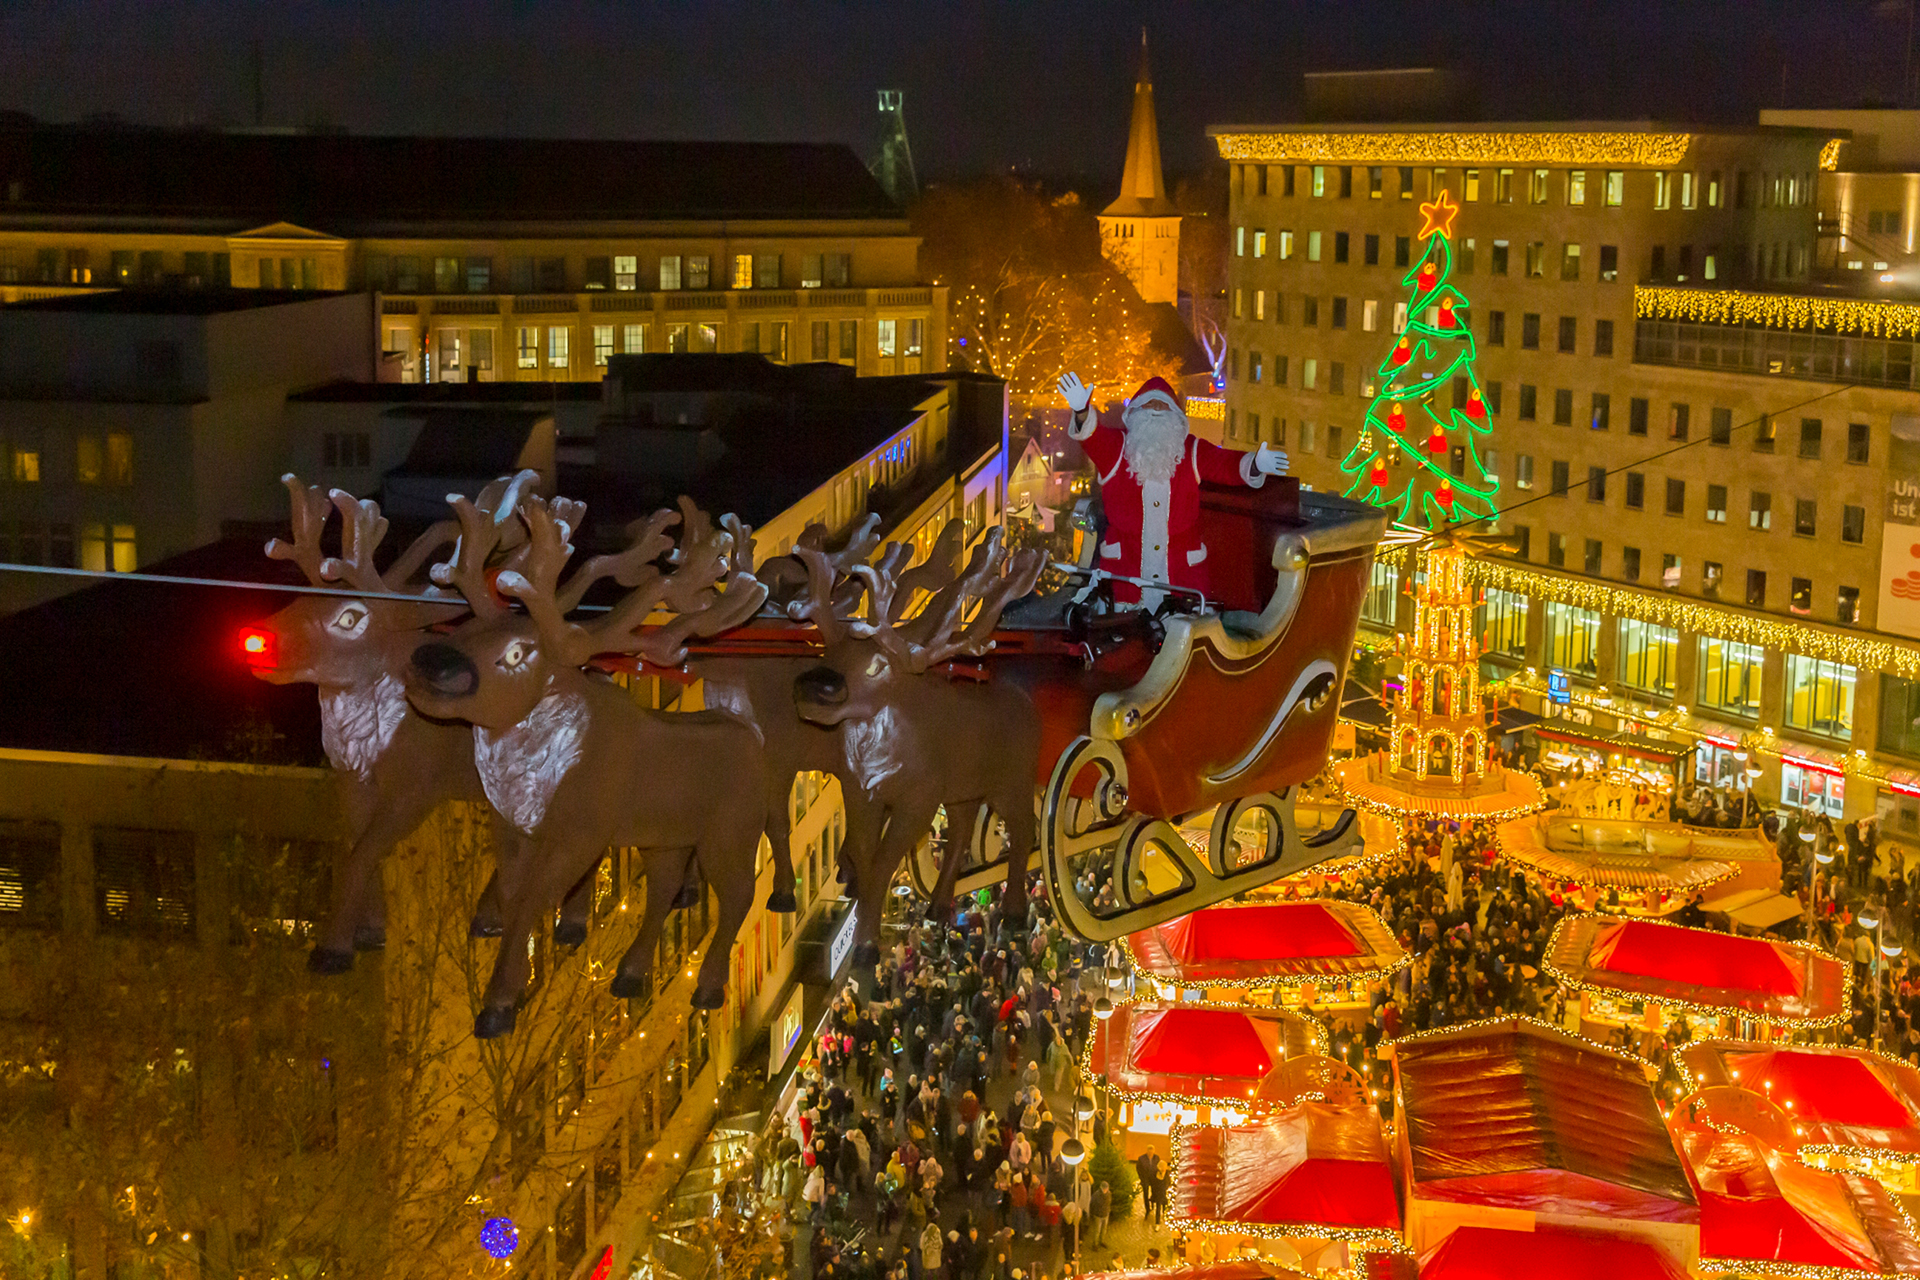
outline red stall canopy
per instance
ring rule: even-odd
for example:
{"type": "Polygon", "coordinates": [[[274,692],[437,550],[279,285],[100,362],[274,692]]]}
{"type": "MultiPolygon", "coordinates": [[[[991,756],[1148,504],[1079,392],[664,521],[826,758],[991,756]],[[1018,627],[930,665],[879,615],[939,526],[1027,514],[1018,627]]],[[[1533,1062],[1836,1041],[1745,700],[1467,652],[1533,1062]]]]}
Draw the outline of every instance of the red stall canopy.
{"type": "Polygon", "coordinates": [[[1395,1068],[1411,1157],[1409,1173],[1413,1197],[1574,1217],[1689,1223],[1697,1221],[1697,1206],[1638,1057],[1597,1048],[1544,1023],[1508,1017],[1394,1041],[1395,1068]]]}
{"type": "Polygon", "coordinates": [[[1208,987],[1257,986],[1275,983],[1367,977],[1393,972],[1410,961],[1381,917],[1363,905],[1333,900],[1316,901],[1213,906],[1130,935],[1129,946],[1136,968],[1162,982],[1179,986],[1208,987]]]}
{"type": "Polygon", "coordinates": [[[1155,1096],[1244,1107],[1256,1095],[1270,1095],[1280,1083],[1278,1067],[1287,1059],[1322,1053],[1327,1043],[1325,1028],[1306,1015],[1278,1008],[1156,1001],[1120,1004],[1110,1019],[1096,1025],[1087,1047],[1086,1067],[1090,1076],[1107,1078],[1121,1093],[1136,1097],[1155,1096]]]}
{"type": "Polygon", "coordinates": [[[1691,1123],[1676,1129],[1677,1144],[1685,1157],[1700,1203],[1700,1253],[1714,1265],[1702,1269],[1752,1272],[1757,1264],[1902,1274],[1920,1273],[1920,1254],[1907,1219],[1883,1187],[1868,1178],[1811,1168],[1746,1132],[1691,1123]]]}
{"type": "Polygon", "coordinates": [[[1652,1244],[1630,1238],[1556,1228],[1542,1228],[1531,1232],[1465,1226],[1454,1231],[1420,1260],[1419,1280],[1513,1280],[1517,1277],[1550,1277],[1554,1280],[1687,1280],[1687,1270],[1652,1244]]]}
{"type": "Polygon", "coordinates": [[[1342,1106],[1305,1101],[1253,1124],[1232,1127],[1202,1126],[1178,1131],[1174,1144],[1170,1213],[1173,1220],[1214,1233],[1308,1238],[1338,1238],[1368,1249],[1400,1249],[1402,1220],[1394,1175],[1376,1109],[1364,1104],[1342,1106]]]}
{"type": "Polygon", "coordinates": [[[1824,1025],[1841,1021],[1849,1012],[1850,967],[1817,947],[1647,921],[1600,915],[1568,915],[1557,925],[1545,951],[1544,968],[1569,987],[1637,998],[1655,1003],[1713,1013],[1737,1013],[1784,1025],[1824,1025]]]}
{"type": "Polygon", "coordinates": [[[1696,1087],[1735,1086],[1769,1098],[1794,1118],[1806,1148],[1837,1150],[1908,1161],[1920,1161],[1920,1071],[1905,1063],[1862,1049],[1817,1045],[1781,1046],[1709,1040],[1682,1049],[1679,1060],[1696,1087]]]}

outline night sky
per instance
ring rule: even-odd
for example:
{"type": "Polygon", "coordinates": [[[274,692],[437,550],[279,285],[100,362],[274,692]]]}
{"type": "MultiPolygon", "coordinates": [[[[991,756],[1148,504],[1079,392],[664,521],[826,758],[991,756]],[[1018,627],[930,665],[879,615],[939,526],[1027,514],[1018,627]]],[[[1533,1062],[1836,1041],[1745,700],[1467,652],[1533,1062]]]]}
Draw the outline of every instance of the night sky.
{"type": "Polygon", "coordinates": [[[952,3],[695,0],[673,3],[287,0],[253,5],[202,0],[94,0],[76,3],[0,1],[0,107],[60,122],[108,112],[139,124],[248,123],[253,119],[252,42],[261,46],[269,124],[333,123],[355,132],[842,141],[871,150],[877,87],[904,88],[912,147],[924,181],[1014,168],[1066,179],[1117,180],[1139,29],[1150,28],[1163,146],[1170,172],[1192,169],[1208,156],[1206,124],[1297,119],[1302,70],[1443,65],[1473,79],[1483,118],[1751,120],[1759,106],[1892,105],[1900,97],[1910,33],[1909,0],[1702,0],[1688,4],[1632,0],[1462,0],[1453,4],[1215,0],[956,0],[952,3]]]}

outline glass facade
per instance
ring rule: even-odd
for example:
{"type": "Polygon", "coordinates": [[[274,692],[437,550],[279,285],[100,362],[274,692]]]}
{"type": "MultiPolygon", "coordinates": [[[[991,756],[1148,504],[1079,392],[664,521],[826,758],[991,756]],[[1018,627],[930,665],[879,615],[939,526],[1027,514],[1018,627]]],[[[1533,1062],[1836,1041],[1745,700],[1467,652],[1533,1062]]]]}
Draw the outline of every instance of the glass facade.
{"type": "Polygon", "coordinates": [[[1785,657],[1785,696],[1782,720],[1785,725],[1807,732],[1842,739],[1851,738],[1856,675],[1854,667],[1789,652],[1785,657]]]}
{"type": "Polygon", "coordinates": [[[1883,674],[1880,678],[1879,724],[1877,746],[1881,750],[1920,758],[1920,681],[1908,680],[1883,674]]]}
{"type": "Polygon", "coordinates": [[[1525,658],[1529,597],[1524,594],[1490,587],[1485,592],[1484,604],[1480,608],[1480,627],[1486,652],[1518,659],[1525,658]]]}
{"type": "Polygon", "coordinates": [[[1764,651],[1763,647],[1709,637],[1701,637],[1697,701],[1701,706],[1743,719],[1756,719],[1759,713],[1764,651]]]}
{"type": "Polygon", "coordinates": [[[1729,370],[1809,380],[1905,388],[1915,388],[1915,341],[1840,334],[1642,320],[1636,324],[1635,360],[1642,363],[1729,370]]]}
{"type": "Polygon", "coordinates": [[[1679,634],[1673,629],[1625,617],[1618,619],[1618,679],[1621,684],[1662,697],[1673,698],[1676,692],[1676,671],[1679,634]]]}
{"type": "Polygon", "coordinates": [[[1364,621],[1388,628],[1394,627],[1399,590],[1400,569],[1397,564],[1376,561],[1373,566],[1370,585],[1362,604],[1362,617],[1364,621]]]}
{"type": "Polygon", "coordinates": [[[1545,607],[1545,665],[1565,669],[1579,675],[1593,677],[1598,675],[1597,655],[1601,616],[1598,612],[1550,600],[1545,607]]]}

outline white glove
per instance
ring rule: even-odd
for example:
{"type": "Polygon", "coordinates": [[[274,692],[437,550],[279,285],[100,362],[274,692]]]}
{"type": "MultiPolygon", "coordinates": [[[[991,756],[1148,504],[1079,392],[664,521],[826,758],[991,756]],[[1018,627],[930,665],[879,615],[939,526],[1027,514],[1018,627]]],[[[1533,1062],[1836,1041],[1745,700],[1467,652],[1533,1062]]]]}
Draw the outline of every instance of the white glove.
{"type": "Polygon", "coordinates": [[[1075,372],[1069,371],[1061,376],[1057,384],[1058,389],[1076,416],[1086,411],[1092,400],[1092,389],[1084,384],[1075,372]]]}
{"type": "Polygon", "coordinates": [[[1273,448],[1261,441],[1255,454],[1254,463],[1255,469],[1264,475],[1279,476],[1287,473],[1289,460],[1285,451],[1273,448]]]}

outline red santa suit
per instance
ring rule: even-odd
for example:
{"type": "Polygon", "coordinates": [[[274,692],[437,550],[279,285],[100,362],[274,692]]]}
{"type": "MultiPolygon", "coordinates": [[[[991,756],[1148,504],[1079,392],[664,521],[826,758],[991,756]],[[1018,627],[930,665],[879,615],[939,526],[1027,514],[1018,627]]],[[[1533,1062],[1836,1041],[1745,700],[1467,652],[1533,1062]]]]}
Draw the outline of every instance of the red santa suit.
{"type": "MultiPolygon", "coordinates": [[[[1126,427],[1100,422],[1091,407],[1075,416],[1068,434],[1080,442],[1097,472],[1107,527],[1094,566],[1111,574],[1162,581],[1210,594],[1206,562],[1208,549],[1197,533],[1201,482],[1260,488],[1267,476],[1255,468],[1255,454],[1221,448],[1188,433],[1174,474],[1165,481],[1142,480],[1126,457],[1126,427]]],[[[1156,377],[1141,387],[1122,413],[1122,424],[1132,408],[1157,398],[1181,413],[1169,384],[1156,377]]],[[[1114,592],[1116,601],[1156,607],[1163,593],[1116,582],[1114,592]]]]}

